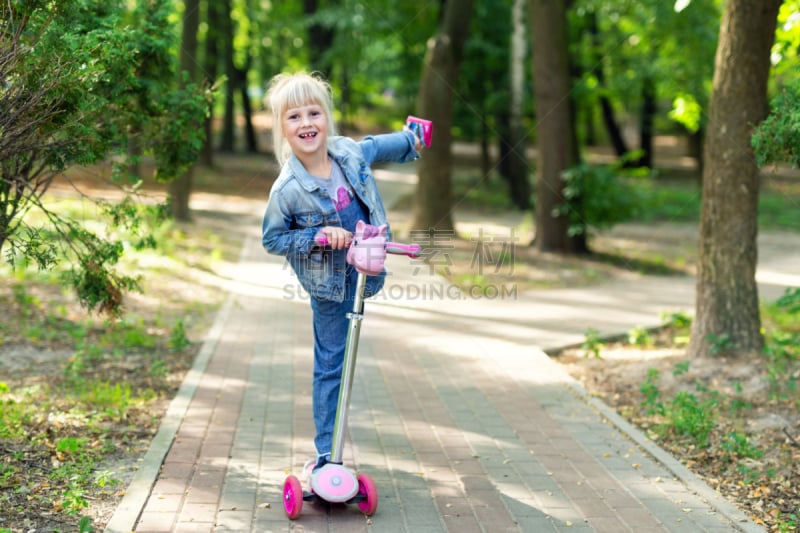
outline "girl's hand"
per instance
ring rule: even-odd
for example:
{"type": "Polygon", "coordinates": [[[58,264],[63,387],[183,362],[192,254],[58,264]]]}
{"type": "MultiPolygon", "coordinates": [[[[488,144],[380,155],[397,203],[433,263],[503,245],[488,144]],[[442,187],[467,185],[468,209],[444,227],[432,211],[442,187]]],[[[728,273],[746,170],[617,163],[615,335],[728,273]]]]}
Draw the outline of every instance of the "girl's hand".
{"type": "Polygon", "coordinates": [[[352,239],[352,233],[340,227],[330,226],[325,226],[320,230],[326,237],[330,248],[334,250],[343,249],[349,246],[352,239]]]}
{"type": "Polygon", "coordinates": [[[426,148],[424,144],[414,131],[406,125],[404,127],[403,125],[403,130],[411,132],[414,137],[415,143],[414,147],[415,151],[420,152],[421,152],[423,148],[426,148]]]}

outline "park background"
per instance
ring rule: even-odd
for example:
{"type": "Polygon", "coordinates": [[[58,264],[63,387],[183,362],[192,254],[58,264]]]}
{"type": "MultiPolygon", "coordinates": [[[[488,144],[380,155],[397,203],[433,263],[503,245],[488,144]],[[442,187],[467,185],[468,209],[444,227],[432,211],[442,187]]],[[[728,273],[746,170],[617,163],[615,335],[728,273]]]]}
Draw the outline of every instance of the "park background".
{"type": "MultiPolygon", "coordinates": [[[[263,202],[276,173],[269,140],[270,119],[262,100],[269,78],[284,70],[312,69],[332,80],[340,130],[353,136],[399,128],[409,113],[435,120],[434,143],[417,165],[415,191],[390,207],[408,214],[396,231],[456,235],[445,275],[467,291],[509,285],[542,288],[599,283],[625,272],[698,276],[698,302],[693,316],[672,316],[659,335],[637,330],[622,340],[641,349],[663,337],[689,360],[755,361],[768,384],[764,401],[797,411],[797,288],[777,302],[759,302],[754,275],[758,232],[792,233],[799,229],[797,160],[799,8],[797,1],[558,2],[482,0],[454,2],[309,1],[301,2],[100,2],[71,0],[3,4],[2,33],[0,244],[4,255],[2,349],[2,527],[100,527],[125,485],[110,459],[127,449],[127,460],[143,450],[219,304],[219,286],[242,241],[234,216],[241,203],[263,202]],[[475,270],[475,236],[458,225],[475,215],[514,221],[513,269],[475,270]]],[[[719,410],[763,407],[750,398],[697,391],[672,398],[651,378],[642,378],[644,406],[635,397],[628,406],[682,449],[688,441],[703,453],[688,460],[723,468],[711,457],[723,457],[740,490],[732,497],[770,527],[792,529],[798,520],[796,453],[797,416],[777,428],[778,441],[762,442],[728,420],[707,426],[719,410]],[[752,465],[775,447],[784,451],[774,466],[752,465]]],[[[588,329],[582,350],[594,358],[610,342],[588,329]]]]}

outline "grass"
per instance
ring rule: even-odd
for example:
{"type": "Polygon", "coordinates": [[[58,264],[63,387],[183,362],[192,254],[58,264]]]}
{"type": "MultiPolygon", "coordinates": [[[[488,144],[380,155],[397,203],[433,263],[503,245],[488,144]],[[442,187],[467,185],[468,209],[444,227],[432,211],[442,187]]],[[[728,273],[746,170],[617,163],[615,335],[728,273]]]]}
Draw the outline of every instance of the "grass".
{"type": "MultiPolygon", "coordinates": [[[[636,221],[646,223],[659,221],[670,222],[696,222],[700,219],[701,205],[701,191],[695,182],[656,179],[650,186],[646,208],[642,210],[642,214],[636,221]]],[[[785,180],[766,180],[763,184],[759,196],[758,224],[761,229],[772,230],[800,231],[800,179],[795,183],[785,180]]]]}
{"type": "MultiPolygon", "coordinates": [[[[661,176],[643,181],[645,202],[638,214],[631,222],[643,223],[664,222],[698,222],[701,214],[701,190],[696,180],[670,177],[667,172],[661,176]]],[[[777,230],[800,231],[800,179],[782,178],[765,178],[759,196],[759,227],[768,230],[777,230]]],[[[459,207],[471,209],[487,213],[502,213],[516,210],[508,199],[508,187],[502,179],[494,177],[486,183],[473,174],[456,175],[453,186],[453,195],[459,207]]]]}
{"type": "MultiPolygon", "coordinates": [[[[33,269],[0,267],[0,302],[6,317],[0,324],[0,349],[5,370],[0,381],[0,531],[15,530],[34,519],[38,530],[93,531],[97,514],[89,511],[93,501],[116,501],[131,472],[113,467],[117,457],[124,456],[126,465],[130,457],[143,453],[158,427],[160,416],[190,367],[199,347],[197,341],[209,326],[212,312],[221,302],[222,275],[217,273],[237,261],[244,231],[231,221],[198,214],[196,224],[183,225],[170,222],[147,229],[158,241],[155,249],[143,251],[129,249],[120,265],[124,272],[143,276],[144,293],[128,295],[123,318],[108,318],[82,312],[73,294],[61,286],[61,267],[45,273],[33,269]]],[[[76,199],[58,198],[53,204],[64,212],[91,219],[95,214],[76,199]]]]}
{"type": "MultiPolygon", "coordinates": [[[[193,355],[190,345],[183,341],[178,351],[171,347],[171,337],[180,335],[180,322],[166,335],[159,335],[151,327],[158,319],[149,322],[142,319],[99,322],[90,319],[72,320],[52,315],[32,298],[17,298],[17,302],[3,301],[7,308],[20,311],[16,319],[4,324],[4,352],[13,353],[15,345],[27,343],[65,355],[25,371],[11,373],[7,381],[0,383],[0,443],[6,459],[0,462],[0,484],[6,495],[0,499],[0,515],[13,524],[17,515],[30,507],[45,509],[79,520],[90,499],[121,488],[122,481],[102,468],[103,462],[117,453],[137,447],[137,436],[152,434],[156,427],[152,414],[158,399],[173,393],[176,385],[170,374],[188,366],[193,355]],[[144,378],[130,378],[130,364],[152,369],[144,378]],[[153,372],[159,368],[165,369],[164,360],[168,361],[169,372],[153,372]],[[19,334],[15,336],[8,330],[16,326],[19,334]],[[54,333],[43,337],[42,330],[54,333]],[[43,330],[41,324],[51,324],[43,330]]],[[[25,293],[17,284],[14,292],[18,296],[25,293]]]]}

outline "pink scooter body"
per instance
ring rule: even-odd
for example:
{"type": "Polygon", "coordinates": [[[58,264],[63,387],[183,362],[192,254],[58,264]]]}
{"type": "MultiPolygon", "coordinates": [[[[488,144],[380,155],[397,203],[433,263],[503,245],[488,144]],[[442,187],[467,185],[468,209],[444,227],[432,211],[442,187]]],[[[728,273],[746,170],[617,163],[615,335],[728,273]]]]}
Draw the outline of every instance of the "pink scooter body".
{"type": "MultiPolygon", "coordinates": [[[[312,501],[318,498],[333,503],[356,503],[364,515],[371,516],[377,508],[378,496],[374,481],[365,473],[355,473],[342,465],[345,429],[354,372],[358,341],[363,312],[364,289],[367,275],[377,275],[382,272],[387,254],[405,255],[412,258],[419,258],[422,248],[416,244],[403,244],[386,241],[386,226],[373,226],[359,221],[346,255],[347,262],[355,267],[358,272],[353,312],[348,315],[350,319],[345,351],[330,461],[311,475],[310,493],[303,492],[299,480],[291,474],[285,481],[283,493],[285,514],[291,519],[296,519],[301,514],[303,501],[312,501]]],[[[318,244],[325,246],[329,244],[325,235],[319,234],[315,239],[318,244]]]]}

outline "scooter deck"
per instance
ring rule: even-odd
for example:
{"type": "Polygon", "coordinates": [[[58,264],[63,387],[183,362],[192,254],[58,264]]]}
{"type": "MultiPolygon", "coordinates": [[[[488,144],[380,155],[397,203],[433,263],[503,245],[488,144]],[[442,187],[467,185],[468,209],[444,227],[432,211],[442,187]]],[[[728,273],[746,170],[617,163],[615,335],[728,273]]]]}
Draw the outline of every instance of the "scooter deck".
{"type": "MultiPolygon", "coordinates": [[[[319,502],[332,503],[312,491],[307,491],[303,490],[303,501],[305,502],[314,503],[319,502]]],[[[367,497],[365,494],[359,493],[350,499],[341,503],[348,505],[360,503],[366,501],[367,497]]]]}

